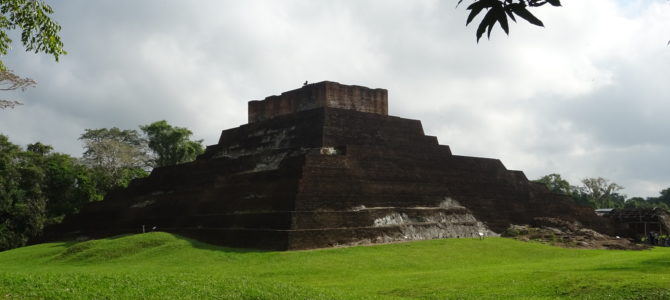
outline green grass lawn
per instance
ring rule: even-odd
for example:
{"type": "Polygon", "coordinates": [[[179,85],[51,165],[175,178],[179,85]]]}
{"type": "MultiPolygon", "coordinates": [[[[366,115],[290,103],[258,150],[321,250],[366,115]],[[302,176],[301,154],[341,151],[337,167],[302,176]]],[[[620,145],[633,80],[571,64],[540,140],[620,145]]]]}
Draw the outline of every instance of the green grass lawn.
{"type": "Polygon", "coordinates": [[[589,250],[566,249],[502,238],[474,239],[447,239],[385,245],[286,252],[249,251],[212,246],[166,233],[149,233],[75,243],[49,243],[0,252],[0,298],[18,299],[53,298],[100,299],[148,298],[161,299],[197,299],[208,298],[231,299],[441,299],[524,298],[541,299],[564,298],[603,299],[670,299],[670,247],[639,251],[589,250]]]}

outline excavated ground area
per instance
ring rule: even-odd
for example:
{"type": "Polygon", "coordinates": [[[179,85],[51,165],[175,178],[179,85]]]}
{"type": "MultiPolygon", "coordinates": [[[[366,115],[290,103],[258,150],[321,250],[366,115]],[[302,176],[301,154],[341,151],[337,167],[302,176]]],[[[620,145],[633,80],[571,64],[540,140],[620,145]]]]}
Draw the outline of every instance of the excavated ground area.
{"type": "Polygon", "coordinates": [[[508,237],[523,241],[535,241],[561,247],[571,248],[594,249],[635,250],[642,250],[652,248],[648,245],[635,243],[631,239],[608,235],[599,233],[591,229],[585,228],[577,222],[569,222],[555,218],[542,218],[533,218],[533,223],[528,225],[512,225],[500,235],[504,237],[508,237]]]}

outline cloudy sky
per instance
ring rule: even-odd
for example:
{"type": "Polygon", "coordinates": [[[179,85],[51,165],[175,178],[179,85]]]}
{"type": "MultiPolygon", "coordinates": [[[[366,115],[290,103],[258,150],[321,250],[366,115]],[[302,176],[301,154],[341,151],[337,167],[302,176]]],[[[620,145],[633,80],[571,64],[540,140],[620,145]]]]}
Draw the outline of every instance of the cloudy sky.
{"type": "Polygon", "coordinates": [[[54,17],[62,26],[61,36],[69,53],[57,64],[52,57],[24,52],[18,43],[4,61],[16,73],[34,78],[39,86],[21,93],[4,93],[3,98],[19,99],[26,104],[11,110],[0,110],[0,131],[20,146],[37,141],[53,145],[56,150],[80,157],[82,149],[77,137],[87,128],[117,127],[131,129],[163,118],[173,125],[188,127],[207,144],[215,143],[221,130],[246,123],[246,102],[299,87],[306,80],[313,82],[328,80],[389,90],[389,114],[422,120],[426,133],[438,136],[440,143],[450,145],[454,154],[500,158],[509,169],[523,170],[531,180],[550,173],[560,173],[575,185],[584,177],[604,177],[624,186],[627,196],[653,196],[670,185],[670,46],[670,2],[663,0],[564,0],[562,8],[543,7],[535,13],[546,25],[543,29],[521,21],[511,25],[510,37],[496,27],[490,40],[475,41],[475,27],[464,27],[467,11],[453,0],[217,1],[106,1],[70,0],[50,2],[56,11],[54,17]]]}

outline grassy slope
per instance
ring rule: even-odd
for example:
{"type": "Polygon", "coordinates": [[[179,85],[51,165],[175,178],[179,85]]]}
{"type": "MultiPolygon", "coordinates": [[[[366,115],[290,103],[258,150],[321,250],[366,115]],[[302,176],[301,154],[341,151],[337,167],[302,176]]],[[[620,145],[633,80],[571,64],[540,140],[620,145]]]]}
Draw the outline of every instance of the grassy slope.
{"type": "Polygon", "coordinates": [[[663,248],[641,251],[619,251],[566,249],[499,238],[490,238],[483,241],[471,239],[446,239],[387,245],[290,252],[269,252],[245,251],[211,246],[165,233],[150,233],[76,243],[54,243],[37,245],[0,253],[0,298],[48,298],[115,299],[124,298],[189,299],[214,298],[237,299],[396,299],[412,298],[433,299],[458,298],[594,298],[649,299],[670,298],[670,249],[663,248]]]}

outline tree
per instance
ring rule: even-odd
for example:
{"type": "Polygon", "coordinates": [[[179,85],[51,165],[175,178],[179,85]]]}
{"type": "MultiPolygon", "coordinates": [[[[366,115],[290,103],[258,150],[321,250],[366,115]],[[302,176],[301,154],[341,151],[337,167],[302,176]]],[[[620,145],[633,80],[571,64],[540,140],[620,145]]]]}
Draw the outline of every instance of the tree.
{"type": "Polygon", "coordinates": [[[544,184],[548,189],[555,193],[566,195],[571,195],[573,191],[573,188],[568,181],[563,179],[560,174],[553,173],[533,181],[544,184]]]}
{"type": "Polygon", "coordinates": [[[652,208],[659,207],[667,209],[667,208],[668,207],[663,204],[659,205],[648,199],[645,199],[641,197],[632,197],[634,198],[627,199],[624,204],[623,208],[652,208]]]}
{"type": "Polygon", "coordinates": [[[664,204],[668,207],[670,207],[670,188],[663,189],[665,190],[660,191],[660,196],[655,198],[656,202],[664,204]]]}
{"type": "Polygon", "coordinates": [[[27,151],[31,152],[36,154],[43,155],[43,156],[48,154],[53,150],[53,146],[43,144],[39,142],[35,142],[37,143],[29,144],[27,147],[27,151]]]}
{"type": "Polygon", "coordinates": [[[11,143],[5,135],[0,135],[0,251],[22,246],[31,238],[39,235],[45,225],[59,223],[65,216],[76,212],[84,203],[103,199],[91,179],[91,170],[74,158],[68,155],[60,153],[52,153],[52,147],[38,142],[27,146],[25,150],[11,143]]]}
{"type": "Polygon", "coordinates": [[[634,197],[626,200],[624,204],[624,208],[639,208],[646,207],[647,203],[647,202],[644,198],[640,197],[634,197]]]}
{"type": "Polygon", "coordinates": [[[28,239],[39,234],[45,224],[46,198],[42,191],[42,184],[44,173],[39,166],[35,165],[30,154],[25,152],[18,146],[11,143],[6,136],[0,134],[0,251],[25,245],[28,239]]]}
{"type": "MultiPolygon", "coordinates": [[[[525,20],[534,25],[543,27],[544,25],[541,20],[534,16],[528,9],[542,6],[548,3],[553,6],[561,6],[560,0],[474,0],[472,4],[467,7],[470,12],[466,22],[466,26],[470,24],[474,19],[478,15],[483,11],[486,10],[484,17],[477,28],[476,35],[478,42],[485,31],[489,39],[492,30],[497,22],[505,33],[509,35],[509,25],[508,18],[515,22],[517,21],[515,15],[525,20]]],[[[464,0],[459,0],[457,6],[461,4],[464,0]]]]}
{"type": "Polygon", "coordinates": [[[626,196],[627,195],[618,193],[614,192],[616,193],[612,193],[610,197],[608,197],[608,201],[606,206],[604,207],[609,208],[623,208],[625,205],[626,200],[626,196]]]}
{"type": "MultiPolygon", "coordinates": [[[[11,47],[12,39],[8,36],[8,31],[19,29],[21,30],[21,41],[27,52],[28,51],[51,54],[57,62],[60,56],[68,53],[63,49],[63,44],[58,34],[61,28],[57,23],[49,17],[53,13],[53,9],[41,0],[0,0],[0,55],[6,55],[11,47]]],[[[8,70],[0,59],[0,90],[10,90],[23,89],[36,85],[35,81],[29,78],[23,78],[8,70]]],[[[22,103],[17,101],[0,99],[0,109],[11,108],[22,103]]]]}
{"type": "Polygon", "coordinates": [[[619,185],[601,177],[596,178],[586,178],[582,180],[581,194],[589,198],[594,205],[594,208],[609,208],[614,206],[621,202],[620,204],[623,205],[623,196],[618,194],[618,191],[623,189],[623,187],[619,185]]]}
{"type": "Polygon", "coordinates": [[[553,173],[534,180],[535,182],[544,184],[551,191],[557,193],[570,196],[574,202],[578,204],[595,208],[657,208],[670,209],[670,188],[662,190],[659,197],[650,197],[646,199],[639,197],[635,197],[627,199],[625,195],[618,193],[623,187],[606,179],[600,177],[596,178],[583,178],[581,187],[572,186],[568,181],[563,179],[560,174],[553,173]]]}
{"type": "MultiPolygon", "coordinates": [[[[36,82],[32,79],[28,78],[23,78],[15,74],[8,70],[0,69],[0,91],[7,91],[19,89],[23,91],[27,88],[35,86],[36,82]]],[[[20,102],[13,100],[6,100],[0,99],[0,109],[11,108],[21,104],[20,102]]],[[[0,66],[2,64],[0,60],[0,66]]]]}
{"type": "Polygon", "coordinates": [[[78,212],[80,207],[89,202],[102,200],[102,193],[96,189],[95,182],[92,178],[93,173],[91,169],[80,163],[77,159],[65,154],[50,152],[51,146],[45,145],[38,143],[28,145],[27,152],[32,152],[34,157],[35,164],[43,170],[44,176],[42,184],[42,191],[47,199],[46,206],[45,222],[48,224],[60,223],[65,216],[78,212]]]}
{"type": "Polygon", "coordinates": [[[140,126],[141,130],[146,134],[149,148],[153,151],[156,156],[153,162],[153,167],[160,167],[178,164],[194,160],[196,156],[204,152],[202,144],[202,140],[193,141],[189,139],[192,133],[189,129],[180,127],[174,127],[168,124],[164,119],[144,126],[140,126]]]}
{"type": "MultiPolygon", "coordinates": [[[[660,197],[649,197],[641,202],[639,201],[631,202],[630,206],[635,205],[639,205],[637,207],[653,208],[657,207],[665,209],[670,209],[670,188],[660,191],[660,197]]],[[[633,199],[628,199],[631,200],[633,199]]]]}
{"type": "Polygon", "coordinates": [[[556,173],[553,173],[533,181],[544,184],[548,189],[555,193],[569,196],[575,203],[586,206],[594,207],[596,206],[591,197],[587,194],[583,192],[582,188],[571,185],[567,180],[563,179],[561,175],[556,173]]]}
{"type": "MultiPolygon", "coordinates": [[[[581,187],[573,186],[566,180],[562,178],[560,174],[553,173],[533,181],[535,182],[542,183],[546,185],[548,189],[556,193],[566,195],[571,197],[575,203],[596,208],[621,208],[625,206],[626,199],[625,195],[617,193],[622,187],[615,183],[611,183],[606,179],[600,177],[596,178],[583,178],[581,187]]],[[[630,202],[629,207],[634,202],[630,202]]]]}
{"type": "Polygon", "coordinates": [[[104,193],[116,187],[125,187],[133,179],[143,177],[147,175],[146,169],[149,163],[149,158],[146,152],[146,143],[136,130],[122,130],[116,127],[111,128],[91,129],[86,129],[84,134],[80,136],[79,140],[83,141],[85,150],[83,154],[83,161],[93,170],[97,188],[104,193]]]}

